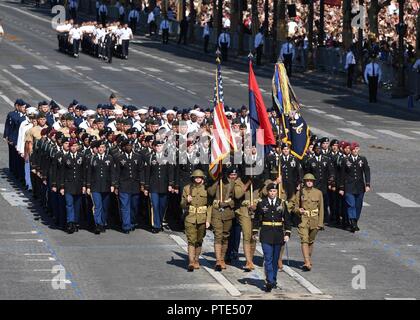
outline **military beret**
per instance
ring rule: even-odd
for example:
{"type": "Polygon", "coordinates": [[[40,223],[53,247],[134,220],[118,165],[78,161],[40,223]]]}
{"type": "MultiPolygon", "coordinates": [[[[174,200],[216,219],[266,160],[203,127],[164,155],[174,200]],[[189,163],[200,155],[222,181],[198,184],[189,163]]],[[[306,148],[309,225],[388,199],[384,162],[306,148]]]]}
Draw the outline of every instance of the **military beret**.
{"type": "Polygon", "coordinates": [[[60,108],[58,104],[53,100],[51,100],[50,103],[51,109],[58,109],[60,108]]]}
{"type": "Polygon", "coordinates": [[[49,105],[47,101],[43,100],[45,101],[41,101],[38,103],[38,107],[45,105],[49,105]]]}
{"type": "Polygon", "coordinates": [[[41,112],[37,115],[37,119],[46,118],[46,114],[42,112],[41,112]]]}
{"type": "Polygon", "coordinates": [[[45,136],[48,135],[48,134],[51,129],[52,128],[49,127],[42,129],[40,133],[41,133],[41,136],[45,136]]]}
{"type": "Polygon", "coordinates": [[[130,111],[137,111],[138,109],[136,106],[132,105],[130,105],[129,108],[130,111]]]}
{"type": "Polygon", "coordinates": [[[74,145],[77,145],[78,143],[77,139],[73,139],[69,140],[69,145],[70,147],[74,145]]]}
{"type": "Polygon", "coordinates": [[[73,127],[69,129],[69,133],[71,134],[72,133],[76,133],[77,132],[77,128],[73,127]]]}
{"type": "Polygon", "coordinates": [[[179,108],[176,106],[171,109],[174,110],[176,112],[178,112],[179,108]]]}
{"type": "Polygon", "coordinates": [[[339,144],[339,140],[337,139],[332,139],[330,143],[330,147],[331,146],[338,144],[339,144]]]}
{"type": "Polygon", "coordinates": [[[205,112],[211,112],[211,110],[212,109],[209,108],[205,109],[205,112]]]}
{"type": "Polygon", "coordinates": [[[112,92],[109,98],[112,99],[116,98],[116,95],[113,93],[112,92]]]}
{"type": "Polygon", "coordinates": [[[354,141],[352,143],[351,141],[350,148],[352,150],[352,152],[355,148],[360,147],[359,143],[358,143],[354,141]]]}
{"type": "Polygon", "coordinates": [[[78,101],[74,99],[70,104],[71,105],[75,106],[79,104],[79,102],[78,101]]]}
{"type": "Polygon", "coordinates": [[[104,105],[102,104],[98,104],[97,107],[97,109],[104,109],[104,105]]]}
{"type": "Polygon", "coordinates": [[[233,174],[238,174],[238,168],[237,170],[236,166],[231,166],[227,171],[227,173],[228,175],[233,174]]]}
{"type": "Polygon", "coordinates": [[[153,142],[153,146],[162,145],[164,144],[163,141],[158,140],[154,140],[153,142]]]}
{"type": "Polygon", "coordinates": [[[61,140],[62,143],[70,142],[70,140],[67,136],[66,138],[62,132],[58,132],[56,135],[56,138],[60,140],[61,140]]]}
{"type": "Polygon", "coordinates": [[[69,113],[68,113],[65,118],[65,120],[71,121],[75,121],[74,120],[73,116],[69,113]]]}
{"type": "Polygon", "coordinates": [[[350,143],[346,141],[341,141],[340,146],[340,148],[344,149],[350,146],[350,143]]]}
{"type": "Polygon", "coordinates": [[[320,142],[323,143],[328,142],[329,144],[330,141],[328,137],[324,137],[320,139],[320,142]]]}
{"type": "Polygon", "coordinates": [[[321,148],[321,143],[322,142],[318,141],[314,144],[314,148],[321,148]]]}
{"type": "Polygon", "coordinates": [[[146,141],[144,142],[149,142],[154,140],[154,136],[153,135],[149,135],[147,136],[146,136],[144,140],[146,141]]]}
{"type": "Polygon", "coordinates": [[[248,110],[248,109],[244,104],[243,106],[242,104],[241,111],[244,110],[248,110]]]}
{"type": "Polygon", "coordinates": [[[95,140],[91,142],[90,147],[93,148],[98,148],[101,144],[102,140],[95,140]]]}
{"type": "Polygon", "coordinates": [[[21,106],[25,104],[23,100],[21,99],[16,99],[15,104],[16,105],[20,105],[21,106]]]}
{"type": "Polygon", "coordinates": [[[122,140],[120,144],[121,144],[121,147],[124,147],[128,145],[132,145],[132,140],[130,139],[126,139],[122,140]]]}
{"type": "Polygon", "coordinates": [[[283,144],[282,142],[280,146],[281,150],[282,150],[287,147],[289,147],[289,145],[288,144],[283,142],[283,144]]]}
{"type": "Polygon", "coordinates": [[[164,107],[162,107],[160,110],[161,113],[164,113],[168,110],[164,107]]]}
{"type": "Polygon", "coordinates": [[[122,107],[123,110],[128,110],[128,106],[124,104],[122,107]]]}

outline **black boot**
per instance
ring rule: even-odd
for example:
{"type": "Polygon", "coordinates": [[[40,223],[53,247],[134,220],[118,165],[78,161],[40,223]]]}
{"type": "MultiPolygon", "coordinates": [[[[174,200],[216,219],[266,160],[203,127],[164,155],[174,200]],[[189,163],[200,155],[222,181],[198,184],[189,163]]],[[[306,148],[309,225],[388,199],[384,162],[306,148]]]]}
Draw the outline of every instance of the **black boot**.
{"type": "Polygon", "coordinates": [[[350,219],[350,222],[351,230],[350,230],[353,234],[356,230],[356,224],[355,219],[350,219]]]}
{"type": "Polygon", "coordinates": [[[271,291],[273,287],[273,285],[269,282],[267,282],[265,286],[265,291],[267,292],[271,292],[271,291]]]}
{"type": "Polygon", "coordinates": [[[67,233],[69,234],[73,234],[75,232],[75,228],[74,223],[70,222],[71,223],[68,223],[66,230],[67,233]]]}
{"type": "Polygon", "coordinates": [[[360,231],[360,230],[357,223],[359,222],[355,219],[354,222],[355,220],[355,231],[360,231]]]}
{"type": "Polygon", "coordinates": [[[99,235],[101,232],[101,227],[98,225],[97,224],[94,230],[94,234],[99,235]]]}

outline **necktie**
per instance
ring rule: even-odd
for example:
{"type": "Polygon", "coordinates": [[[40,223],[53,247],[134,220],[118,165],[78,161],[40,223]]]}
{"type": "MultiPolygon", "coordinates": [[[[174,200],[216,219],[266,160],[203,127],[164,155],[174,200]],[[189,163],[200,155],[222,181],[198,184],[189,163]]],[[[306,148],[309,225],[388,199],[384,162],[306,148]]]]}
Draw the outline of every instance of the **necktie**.
{"type": "Polygon", "coordinates": [[[373,61],[372,64],[372,71],[373,69],[372,74],[373,72],[372,76],[375,77],[375,67],[373,61]]]}
{"type": "Polygon", "coordinates": [[[291,45],[287,44],[287,52],[289,55],[290,51],[290,46],[291,45]]]}

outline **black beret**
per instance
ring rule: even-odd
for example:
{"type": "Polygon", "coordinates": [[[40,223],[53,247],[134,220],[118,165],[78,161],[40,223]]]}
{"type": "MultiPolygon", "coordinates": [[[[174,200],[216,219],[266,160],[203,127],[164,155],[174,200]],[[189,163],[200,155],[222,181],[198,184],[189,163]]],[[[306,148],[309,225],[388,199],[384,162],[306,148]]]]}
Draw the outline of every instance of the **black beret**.
{"type": "Polygon", "coordinates": [[[267,190],[268,191],[274,189],[278,190],[277,189],[278,185],[274,183],[270,183],[269,185],[268,183],[267,190]]]}

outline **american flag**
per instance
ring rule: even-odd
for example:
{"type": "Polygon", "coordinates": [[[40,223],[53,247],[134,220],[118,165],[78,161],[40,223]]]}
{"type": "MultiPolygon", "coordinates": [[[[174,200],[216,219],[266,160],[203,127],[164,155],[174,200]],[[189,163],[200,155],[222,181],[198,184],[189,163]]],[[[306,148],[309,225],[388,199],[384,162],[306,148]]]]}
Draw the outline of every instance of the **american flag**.
{"type": "Polygon", "coordinates": [[[233,137],[231,127],[225,114],[224,108],[223,85],[220,61],[218,57],[217,62],[217,67],[214,91],[214,97],[213,101],[214,109],[213,117],[214,121],[213,126],[213,139],[211,145],[211,160],[209,168],[209,173],[213,179],[217,179],[222,169],[220,163],[224,158],[230,154],[231,149],[237,150],[235,139],[233,137]]]}

